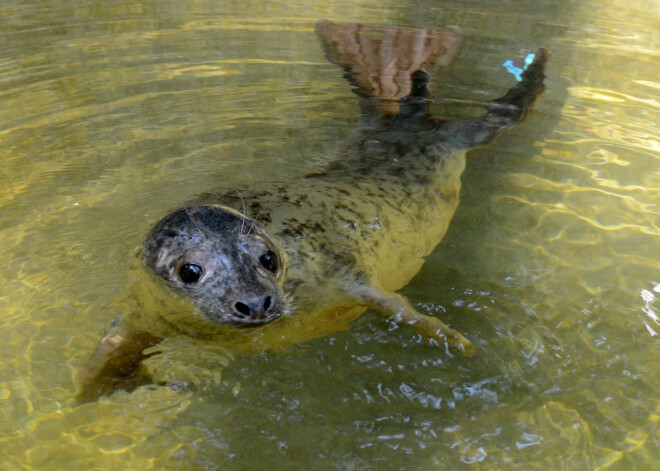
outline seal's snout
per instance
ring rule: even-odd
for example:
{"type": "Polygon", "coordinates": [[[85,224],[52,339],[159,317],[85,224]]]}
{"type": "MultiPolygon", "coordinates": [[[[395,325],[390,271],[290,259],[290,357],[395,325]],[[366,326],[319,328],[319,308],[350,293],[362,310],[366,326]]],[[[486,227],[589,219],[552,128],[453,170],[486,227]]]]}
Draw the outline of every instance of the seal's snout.
{"type": "Polygon", "coordinates": [[[236,302],[233,307],[233,313],[239,322],[256,323],[260,323],[267,322],[275,318],[272,312],[276,306],[271,296],[266,296],[262,298],[257,298],[250,301],[245,300],[236,302]]]}

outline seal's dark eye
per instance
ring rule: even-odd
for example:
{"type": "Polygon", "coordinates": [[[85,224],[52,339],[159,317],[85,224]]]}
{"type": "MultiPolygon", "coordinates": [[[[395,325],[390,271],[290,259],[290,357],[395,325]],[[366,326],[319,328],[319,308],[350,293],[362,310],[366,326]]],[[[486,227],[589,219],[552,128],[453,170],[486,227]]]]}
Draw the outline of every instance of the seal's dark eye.
{"type": "Polygon", "coordinates": [[[188,284],[193,284],[197,282],[202,276],[203,272],[202,267],[196,264],[190,263],[184,263],[179,270],[179,277],[183,283],[188,284]]]}
{"type": "Polygon", "coordinates": [[[263,267],[271,272],[275,273],[278,268],[278,263],[276,254],[272,251],[268,250],[259,258],[259,260],[263,267]]]}

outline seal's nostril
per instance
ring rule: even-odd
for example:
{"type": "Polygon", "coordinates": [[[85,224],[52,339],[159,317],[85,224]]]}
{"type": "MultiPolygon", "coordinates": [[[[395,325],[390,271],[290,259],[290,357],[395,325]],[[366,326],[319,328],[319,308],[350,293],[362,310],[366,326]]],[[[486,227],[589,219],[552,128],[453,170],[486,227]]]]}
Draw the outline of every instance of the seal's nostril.
{"type": "Polygon", "coordinates": [[[236,302],[235,305],[235,309],[237,313],[243,316],[249,316],[251,311],[249,306],[241,302],[236,302]]]}
{"type": "Polygon", "coordinates": [[[268,312],[269,307],[271,307],[272,300],[270,296],[267,296],[264,301],[264,306],[263,304],[264,311],[268,312]]]}

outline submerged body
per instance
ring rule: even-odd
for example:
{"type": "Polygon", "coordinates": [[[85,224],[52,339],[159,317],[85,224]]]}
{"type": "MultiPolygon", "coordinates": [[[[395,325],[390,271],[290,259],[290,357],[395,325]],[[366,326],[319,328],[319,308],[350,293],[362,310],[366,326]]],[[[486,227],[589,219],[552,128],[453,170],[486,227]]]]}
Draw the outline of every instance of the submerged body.
{"type": "Polygon", "coordinates": [[[405,298],[395,293],[412,279],[445,234],[459,201],[460,177],[465,165],[465,153],[469,148],[485,144],[505,128],[522,119],[543,90],[543,66],[548,53],[541,49],[517,86],[501,99],[482,104],[489,110],[483,118],[459,121],[436,119],[429,114],[428,76],[421,67],[445,67],[455,58],[461,42],[457,31],[377,30],[386,36],[382,40],[364,39],[354,25],[340,26],[323,21],[316,28],[329,59],[345,68],[349,79],[358,86],[363,115],[355,131],[342,145],[336,157],[324,171],[291,182],[242,185],[200,197],[198,201],[167,216],[155,226],[143,245],[143,263],[158,280],[155,297],[177,298],[177,309],[144,309],[114,325],[88,363],[81,385],[81,398],[93,398],[119,385],[119,379],[131,377],[145,355],[143,351],[168,336],[181,335],[228,346],[236,351],[281,348],[342,329],[369,306],[417,330],[425,336],[449,344],[469,356],[475,351],[469,341],[437,319],[417,313],[405,298]],[[400,62],[394,75],[351,55],[357,44],[380,45],[396,37],[407,48],[410,38],[426,40],[422,52],[388,48],[389,55],[400,62]],[[377,85],[366,83],[369,67],[376,67],[377,85]]]}

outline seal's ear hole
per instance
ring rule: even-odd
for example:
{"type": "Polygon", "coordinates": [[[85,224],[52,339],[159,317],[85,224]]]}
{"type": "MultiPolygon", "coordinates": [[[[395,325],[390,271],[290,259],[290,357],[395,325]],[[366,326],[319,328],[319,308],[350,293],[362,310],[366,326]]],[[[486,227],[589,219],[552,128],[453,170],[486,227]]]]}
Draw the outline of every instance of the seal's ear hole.
{"type": "Polygon", "coordinates": [[[193,284],[197,282],[201,278],[203,274],[203,270],[201,266],[193,263],[185,263],[180,267],[179,272],[179,277],[182,282],[186,284],[193,284]]]}
{"type": "Polygon", "coordinates": [[[278,269],[278,262],[276,254],[272,250],[268,250],[260,256],[259,261],[264,268],[273,273],[276,273],[278,269]]]}

